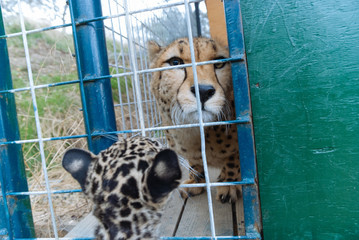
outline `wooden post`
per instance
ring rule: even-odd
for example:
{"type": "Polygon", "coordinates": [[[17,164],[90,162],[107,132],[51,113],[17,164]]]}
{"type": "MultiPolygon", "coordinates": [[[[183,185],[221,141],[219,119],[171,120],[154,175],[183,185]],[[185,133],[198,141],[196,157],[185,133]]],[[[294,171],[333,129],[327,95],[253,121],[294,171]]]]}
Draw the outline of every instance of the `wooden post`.
{"type": "Polygon", "coordinates": [[[206,3],[208,19],[209,19],[210,33],[212,38],[218,41],[222,44],[226,46],[228,46],[227,35],[225,18],[223,2],[220,0],[206,0],[205,3],[206,3]]]}

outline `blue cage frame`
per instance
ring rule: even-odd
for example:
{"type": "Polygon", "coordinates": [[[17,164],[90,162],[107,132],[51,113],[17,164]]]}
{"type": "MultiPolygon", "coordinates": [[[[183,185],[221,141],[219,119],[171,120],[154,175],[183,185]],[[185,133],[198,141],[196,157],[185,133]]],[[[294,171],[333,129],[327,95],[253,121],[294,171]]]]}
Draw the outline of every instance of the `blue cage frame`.
{"type": "MultiPolygon", "coordinates": [[[[109,72],[103,21],[112,16],[102,16],[100,0],[69,0],[78,75],[78,80],[42,86],[35,86],[31,83],[29,88],[19,89],[13,89],[6,40],[9,36],[5,34],[1,8],[0,9],[0,79],[0,177],[2,199],[0,197],[0,215],[5,217],[0,217],[0,236],[11,239],[31,239],[35,238],[30,205],[28,190],[21,150],[21,144],[25,142],[20,140],[14,93],[18,91],[30,90],[33,97],[33,107],[36,115],[37,109],[34,88],[51,87],[66,84],[79,84],[80,88],[86,135],[70,136],[51,138],[38,137],[40,148],[44,141],[86,137],[89,148],[92,152],[97,153],[113,144],[114,140],[102,136],[106,134],[113,135],[131,132],[142,132],[154,130],[153,128],[134,129],[130,131],[117,131],[109,78],[113,77],[109,72]]],[[[243,188],[243,198],[246,236],[238,236],[222,237],[218,236],[193,238],[165,237],[161,239],[262,239],[262,228],[255,151],[254,136],[251,109],[248,77],[243,34],[242,20],[239,0],[224,0],[225,12],[229,47],[231,58],[203,63],[193,63],[194,69],[196,65],[213,63],[223,61],[231,61],[236,111],[236,120],[213,123],[200,123],[194,126],[204,126],[224,124],[237,124],[242,174],[242,181],[228,184],[241,184],[243,188]]],[[[26,35],[38,31],[43,31],[70,26],[66,24],[33,31],[22,32],[24,42],[26,42],[26,35]]],[[[62,191],[51,191],[48,187],[46,192],[36,194],[47,194],[50,199],[52,193],[61,193],[76,192],[80,190],[62,191]]],[[[184,4],[187,8],[189,4],[198,0],[186,1],[172,4],[177,5],[184,4]]],[[[171,127],[158,127],[157,130],[169,129],[171,127]]],[[[217,184],[203,184],[208,188],[217,184]]],[[[56,224],[53,224],[56,240],[56,224]]],[[[143,71],[149,73],[156,70],[151,70],[143,71]]],[[[194,127],[192,125],[179,127],[194,127]]]]}

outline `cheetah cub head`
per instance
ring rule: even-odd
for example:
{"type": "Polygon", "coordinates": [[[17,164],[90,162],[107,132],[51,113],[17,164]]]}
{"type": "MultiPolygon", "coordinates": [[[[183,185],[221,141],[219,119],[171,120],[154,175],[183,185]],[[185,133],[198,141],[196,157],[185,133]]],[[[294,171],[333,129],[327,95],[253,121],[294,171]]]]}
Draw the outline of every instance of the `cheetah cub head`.
{"type": "MultiPolygon", "coordinates": [[[[174,124],[191,123],[198,122],[198,117],[194,78],[192,67],[184,67],[152,73],[151,89],[155,97],[161,113],[161,115],[165,122],[174,124]]],[[[228,119],[232,111],[230,105],[233,98],[230,63],[221,63],[202,65],[196,67],[199,86],[200,103],[203,115],[203,121],[207,122],[212,121],[228,119]]],[[[161,47],[156,43],[152,41],[148,43],[148,49],[151,62],[151,68],[157,68],[181,65],[191,63],[191,58],[189,41],[186,37],[175,41],[165,47],[161,47]]],[[[193,42],[196,62],[200,62],[228,58],[229,54],[227,49],[214,40],[205,38],[194,38],[193,42]]]]}
{"type": "Polygon", "coordinates": [[[136,137],[136,138],[124,139],[117,142],[107,149],[96,155],[80,149],[71,149],[66,152],[63,158],[63,166],[80,184],[83,191],[93,203],[93,215],[98,218],[99,224],[95,231],[96,239],[156,239],[155,234],[160,222],[161,212],[163,207],[171,192],[179,185],[179,181],[181,177],[181,171],[176,153],[171,150],[162,148],[159,143],[150,139],[142,137],[136,137]]]}

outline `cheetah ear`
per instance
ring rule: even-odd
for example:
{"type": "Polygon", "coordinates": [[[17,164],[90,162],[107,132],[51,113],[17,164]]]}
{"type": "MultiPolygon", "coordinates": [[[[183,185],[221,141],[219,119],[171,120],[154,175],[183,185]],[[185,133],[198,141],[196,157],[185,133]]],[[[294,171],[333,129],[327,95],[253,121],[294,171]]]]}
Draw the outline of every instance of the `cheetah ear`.
{"type": "Polygon", "coordinates": [[[173,190],[178,187],[182,175],[178,160],[177,154],[173,151],[169,149],[165,149],[158,153],[155,158],[154,162],[150,170],[147,179],[147,185],[149,190],[152,197],[152,201],[156,203],[163,199],[166,196],[173,190]]]}
{"type": "Polygon", "coordinates": [[[157,55],[162,49],[160,45],[154,41],[149,41],[147,44],[149,57],[151,62],[154,60],[157,55]]]}
{"type": "Polygon", "coordinates": [[[84,186],[85,186],[86,179],[88,170],[93,158],[91,153],[81,149],[70,149],[65,153],[62,161],[62,165],[66,171],[70,173],[74,179],[78,181],[80,184],[82,189],[85,190],[84,186]]]}

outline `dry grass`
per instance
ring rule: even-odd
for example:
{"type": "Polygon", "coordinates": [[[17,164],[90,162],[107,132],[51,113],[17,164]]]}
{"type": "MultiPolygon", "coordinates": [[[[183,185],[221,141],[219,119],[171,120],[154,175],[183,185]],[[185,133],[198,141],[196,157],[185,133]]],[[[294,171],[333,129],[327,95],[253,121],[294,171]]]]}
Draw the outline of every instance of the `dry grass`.
{"type": "MultiPolygon", "coordinates": [[[[77,79],[76,62],[72,55],[73,49],[71,37],[55,31],[32,35],[28,35],[30,45],[29,47],[32,71],[35,85],[60,82],[77,79]]],[[[59,87],[47,88],[35,90],[42,133],[43,137],[54,137],[84,134],[83,119],[81,109],[81,100],[77,85],[68,85],[59,87]]],[[[78,183],[67,173],[63,169],[61,165],[62,156],[67,149],[75,147],[87,149],[86,139],[68,139],[44,142],[46,167],[51,190],[80,189],[78,183]]],[[[52,194],[52,203],[54,207],[59,237],[63,237],[79,220],[91,210],[91,206],[82,193],[74,193],[70,194],[52,194]]],[[[24,159],[28,181],[29,191],[46,191],[44,171],[42,167],[39,144],[35,142],[22,145],[24,159]]],[[[34,115],[30,92],[24,91],[15,94],[21,139],[37,139],[37,135],[34,115]]],[[[36,235],[38,237],[54,237],[48,199],[47,195],[33,195],[30,197],[36,235]]],[[[28,81],[28,73],[21,38],[13,38],[8,40],[9,53],[14,87],[17,88],[29,86],[28,81]]],[[[15,28],[19,26],[9,26],[15,28]]]]}
{"type": "MultiPolygon", "coordinates": [[[[63,82],[77,79],[76,63],[73,54],[72,37],[56,31],[50,31],[41,33],[29,34],[28,37],[32,71],[35,85],[63,82]]],[[[43,138],[78,135],[85,134],[79,88],[77,84],[38,89],[35,91],[42,134],[43,138]]],[[[46,168],[51,190],[80,189],[79,184],[62,168],[61,161],[65,151],[71,148],[80,148],[87,149],[86,139],[78,138],[44,142],[44,148],[46,168]]],[[[85,216],[91,211],[91,206],[82,193],[72,193],[70,194],[52,194],[52,202],[55,214],[55,218],[59,236],[63,237],[85,216]]],[[[46,191],[45,174],[42,167],[39,142],[22,144],[22,148],[28,181],[29,191],[46,191]]],[[[30,91],[22,91],[15,94],[20,132],[22,140],[38,138],[31,96],[30,91]]],[[[21,37],[16,37],[8,39],[8,44],[14,88],[29,87],[27,67],[21,37]]],[[[32,195],[30,199],[35,227],[36,237],[41,238],[54,237],[48,198],[48,195],[32,195]]],[[[136,123],[136,110],[134,105],[130,106],[115,107],[117,129],[131,129],[131,119],[133,128],[139,128],[136,123]]],[[[121,78],[120,83],[123,102],[134,102],[134,97],[130,79],[121,78]],[[126,80],[129,93],[124,89],[126,80]]],[[[111,81],[115,105],[119,103],[118,85],[115,80],[111,81]]],[[[18,31],[18,26],[11,24],[12,32],[18,31]]],[[[113,75],[115,73],[114,69],[110,69],[113,75]]]]}

